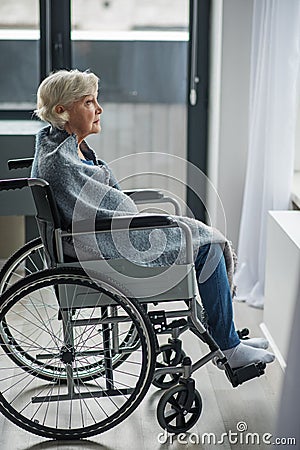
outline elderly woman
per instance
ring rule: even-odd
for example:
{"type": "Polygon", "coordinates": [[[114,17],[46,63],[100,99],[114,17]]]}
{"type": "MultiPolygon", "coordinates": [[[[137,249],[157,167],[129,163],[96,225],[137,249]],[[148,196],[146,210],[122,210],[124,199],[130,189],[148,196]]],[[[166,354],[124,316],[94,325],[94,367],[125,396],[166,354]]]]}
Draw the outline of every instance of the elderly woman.
{"type": "MultiPolygon", "coordinates": [[[[98,92],[98,79],[95,74],[76,70],[68,71],[61,70],[48,76],[40,85],[37,94],[37,116],[50,124],[37,134],[35,156],[31,176],[43,178],[48,181],[53,190],[61,217],[62,227],[68,230],[74,221],[89,218],[93,220],[104,218],[138,213],[135,204],[120,188],[112,172],[105,162],[97,160],[95,153],[85,141],[85,137],[101,131],[100,118],[103,111],[97,100],[98,92]]],[[[259,361],[269,363],[274,360],[274,355],[266,350],[268,344],[266,340],[259,338],[240,341],[233,322],[232,299],[232,286],[233,260],[230,245],[220,233],[200,222],[189,218],[179,217],[188,224],[192,232],[197,278],[201,298],[208,317],[208,323],[211,334],[226,356],[232,368],[240,367],[259,361]],[[203,276],[204,266],[209,264],[214,267],[209,276],[203,276]]],[[[121,255],[138,264],[167,266],[181,261],[184,246],[180,230],[175,227],[152,234],[149,242],[149,232],[142,230],[129,231],[130,239],[113,239],[110,234],[93,240],[89,236],[65,243],[64,253],[72,257],[87,258],[113,258],[121,255]]]]}

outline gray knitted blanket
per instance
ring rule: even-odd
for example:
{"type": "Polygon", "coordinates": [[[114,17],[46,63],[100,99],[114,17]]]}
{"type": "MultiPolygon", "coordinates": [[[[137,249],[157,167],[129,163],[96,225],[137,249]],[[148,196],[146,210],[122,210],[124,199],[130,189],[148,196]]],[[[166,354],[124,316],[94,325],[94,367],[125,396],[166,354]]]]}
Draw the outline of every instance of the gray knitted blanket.
{"type": "MultiPolygon", "coordinates": [[[[87,220],[94,224],[101,218],[139,214],[136,205],[126,194],[121,191],[113,174],[106,163],[97,164],[95,154],[85,141],[81,145],[81,150],[87,158],[94,161],[97,165],[89,165],[82,162],[78,155],[77,148],[77,139],[75,135],[70,135],[65,131],[48,126],[39,131],[36,138],[36,145],[35,156],[31,176],[41,178],[48,181],[53,191],[61,218],[62,229],[74,229],[74,223],[81,220],[87,220]]],[[[137,264],[151,266],[168,266],[183,263],[185,254],[185,239],[180,228],[165,228],[160,230],[132,230],[128,232],[119,232],[82,236],[64,243],[64,252],[70,256],[76,256],[82,260],[101,257],[109,259],[113,258],[124,257],[137,264]]],[[[235,267],[235,257],[230,244],[219,231],[192,218],[172,216],[188,224],[192,232],[194,256],[196,258],[200,246],[212,243],[219,243],[224,245],[224,253],[229,282],[233,290],[232,278],[235,267]]]]}

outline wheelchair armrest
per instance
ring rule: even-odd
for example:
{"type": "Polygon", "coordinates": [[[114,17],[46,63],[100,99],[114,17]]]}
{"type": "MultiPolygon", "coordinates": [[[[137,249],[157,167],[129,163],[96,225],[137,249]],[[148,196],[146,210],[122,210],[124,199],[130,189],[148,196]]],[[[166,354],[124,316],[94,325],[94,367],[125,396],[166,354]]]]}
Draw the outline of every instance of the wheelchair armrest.
{"type": "Polygon", "coordinates": [[[33,162],[34,158],[24,158],[20,159],[13,159],[8,161],[7,163],[8,165],[8,169],[10,170],[14,169],[27,168],[31,167],[33,162]]]}
{"type": "Polygon", "coordinates": [[[72,236],[105,232],[125,231],[129,229],[142,230],[157,228],[165,228],[178,227],[182,229],[186,238],[186,264],[193,263],[193,249],[192,234],[189,226],[179,219],[177,220],[173,217],[166,215],[150,214],[141,214],[137,215],[117,216],[111,218],[107,218],[99,219],[95,222],[91,220],[82,220],[77,222],[73,222],[72,228],[72,232],[61,232],[61,238],[72,236]]]}
{"type": "Polygon", "coordinates": [[[133,201],[136,202],[140,202],[138,201],[144,202],[162,199],[164,195],[161,191],[154,189],[138,189],[134,190],[126,190],[122,191],[127,195],[130,196],[133,201]]]}
{"type": "Polygon", "coordinates": [[[136,189],[134,190],[126,190],[122,191],[127,195],[130,196],[133,201],[137,204],[150,203],[170,203],[174,205],[175,211],[175,215],[181,216],[181,210],[179,202],[175,199],[171,197],[165,196],[164,193],[159,190],[155,189],[136,189]]]}
{"type": "Polygon", "coordinates": [[[117,231],[129,229],[143,229],[167,227],[178,227],[177,222],[171,217],[166,215],[144,214],[136,215],[117,216],[110,218],[97,219],[95,223],[90,220],[83,220],[73,223],[73,229],[75,233],[81,233],[113,231],[117,231]]]}

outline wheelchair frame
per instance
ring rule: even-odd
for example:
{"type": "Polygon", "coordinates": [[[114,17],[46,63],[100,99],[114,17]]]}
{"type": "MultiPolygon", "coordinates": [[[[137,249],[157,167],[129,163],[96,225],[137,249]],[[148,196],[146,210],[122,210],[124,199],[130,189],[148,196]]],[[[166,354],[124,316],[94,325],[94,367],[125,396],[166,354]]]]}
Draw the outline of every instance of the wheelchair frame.
{"type": "MultiPolygon", "coordinates": [[[[140,230],[168,227],[181,227],[186,239],[186,265],[171,268],[177,278],[179,269],[181,279],[176,289],[163,290],[163,284],[159,286],[161,295],[150,296],[151,278],[148,267],[134,266],[122,259],[122,272],[115,271],[119,261],[113,259],[113,281],[111,272],[107,272],[107,261],[88,262],[90,277],[78,267],[78,263],[64,263],[62,240],[67,237],[74,237],[74,233],[61,230],[55,202],[49,184],[42,179],[20,178],[0,181],[0,190],[16,189],[27,187],[31,188],[37,211],[37,218],[44,246],[52,261],[52,268],[40,271],[17,282],[0,296],[0,341],[3,352],[12,362],[16,362],[13,353],[16,343],[7,332],[10,312],[25,304],[28,309],[27,294],[45,286],[53,293],[58,305],[58,319],[62,322],[63,337],[59,353],[50,350],[38,355],[28,364],[27,360],[17,362],[19,372],[27,373],[31,380],[43,378],[36,361],[58,359],[63,369],[50,365],[50,389],[48,395],[29,395],[28,405],[19,411],[3,397],[10,388],[1,389],[3,382],[0,378],[0,410],[12,421],[31,432],[47,437],[62,439],[76,439],[100,433],[116,425],[127,417],[141,402],[151,383],[162,388],[171,388],[162,395],[157,408],[157,417],[161,426],[171,433],[185,432],[195,424],[201,414],[202,404],[200,395],[195,388],[195,383],[190,375],[215,357],[221,361],[229,380],[234,387],[264,373],[265,364],[260,363],[233,370],[229,366],[223,353],[199,319],[200,298],[194,269],[191,231],[187,225],[166,215],[145,215],[118,217],[100,221],[95,232],[83,220],[77,228],[76,236],[91,233],[115,232],[129,229],[140,230]],[[71,403],[77,400],[84,403],[89,399],[105,401],[121,394],[128,397],[123,405],[108,418],[91,425],[72,428],[43,425],[36,421],[40,409],[51,408],[52,403],[71,403]],[[118,367],[128,365],[132,356],[140,359],[141,375],[136,384],[125,394],[121,388],[114,389],[114,371],[118,367]],[[208,346],[209,352],[193,363],[182,351],[179,336],[188,328],[208,346]],[[93,332],[100,326],[103,339],[99,348],[75,351],[74,346],[77,337],[73,329],[94,327],[93,332]],[[147,312],[148,304],[168,302],[183,299],[188,309],[182,310],[147,312]],[[133,275],[133,269],[144,273],[142,290],[137,290],[133,283],[121,288],[127,276],[133,275]],[[89,382],[95,383],[99,377],[105,381],[106,388],[79,390],[89,382]],[[43,231],[42,222],[52,226],[51,238],[54,248],[50,248],[43,231]],[[78,370],[74,360],[78,358],[98,358],[95,364],[87,363],[78,370]],[[168,334],[172,336],[168,344],[159,348],[158,339],[159,334],[168,334]],[[32,407],[38,405],[32,417],[22,416],[24,409],[32,407]],[[127,323],[131,324],[121,339],[118,330],[127,323]],[[90,318],[80,318],[81,309],[92,311],[90,318]],[[159,354],[165,355],[165,364],[157,363],[155,368],[155,360],[159,354]],[[83,292],[84,302],[73,303],[78,292],[83,292]],[[65,384],[64,393],[60,392],[62,378],[65,384]],[[72,301],[68,303],[68,291],[70,291],[72,301]],[[166,375],[171,376],[171,381],[165,382],[166,375]]],[[[148,191],[146,202],[157,201],[158,194],[148,191]]],[[[144,193],[134,193],[138,201],[145,202],[144,193]]],[[[163,273],[166,268],[153,268],[155,273],[163,273]]],[[[48,362],[42,367],[48,369],[48,362]]]]}

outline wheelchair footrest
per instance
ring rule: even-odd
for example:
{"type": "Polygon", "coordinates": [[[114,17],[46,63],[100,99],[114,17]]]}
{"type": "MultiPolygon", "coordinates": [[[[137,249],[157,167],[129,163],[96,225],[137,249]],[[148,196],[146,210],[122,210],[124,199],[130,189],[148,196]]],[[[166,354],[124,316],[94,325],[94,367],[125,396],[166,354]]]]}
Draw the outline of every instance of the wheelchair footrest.
{"type": "Polygon", "coordinates": [[[241,384],[256,377],[259,377],[264,374],[266,365],[263,361],[255,364],[250,364],[246,366],[236,369],[232,369],[225,364],[225,368],[226,374],[230,381],[233,387],[236,387],[241,384]]]}
{"type": "Polygon", "coordinates": [[[187,325],[187,321],[183,318],[180,319],[176,320],[175,320],[168,324],[168,329],[172,329],[184,327],[187,325]]]}

